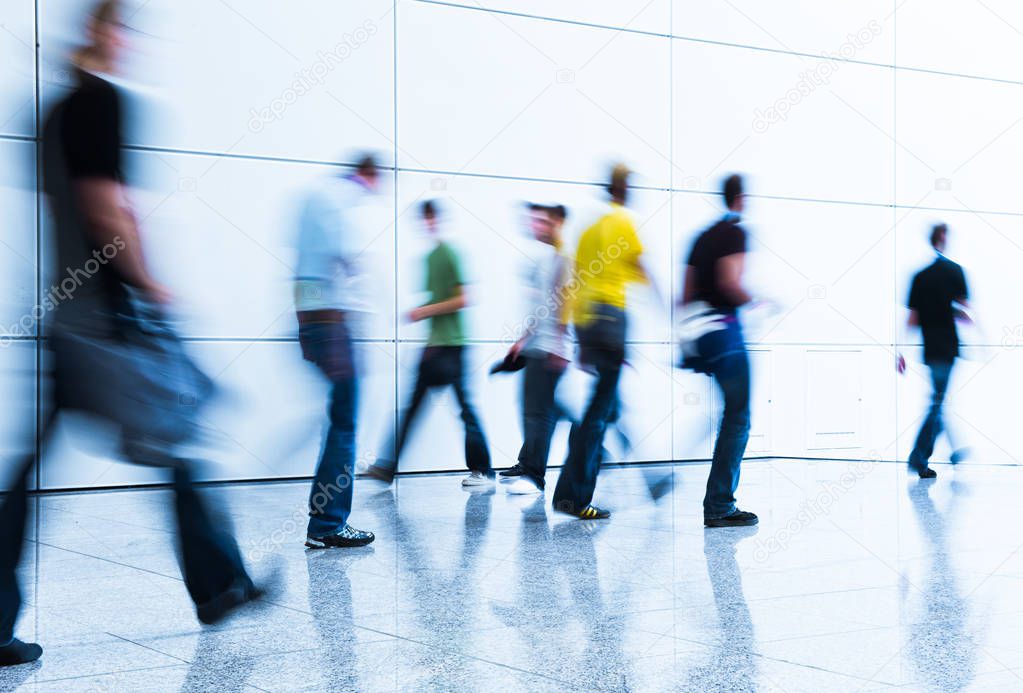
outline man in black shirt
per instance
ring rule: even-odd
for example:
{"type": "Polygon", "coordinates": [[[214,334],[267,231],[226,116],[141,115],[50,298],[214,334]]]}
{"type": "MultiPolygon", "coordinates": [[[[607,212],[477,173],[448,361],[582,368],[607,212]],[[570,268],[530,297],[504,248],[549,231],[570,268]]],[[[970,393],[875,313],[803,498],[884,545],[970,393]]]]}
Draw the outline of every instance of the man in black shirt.
{"type": "MultiPolygon", "coordinates": [[[[965,312],[967,306],[968,292],[965,276],[961,267],[943,255],[947,239],[947,225],[939,224],[932,229],[931,244],[937,254],[935,261],[915,275],[912,282],[908,302],[910,313],[908,323],[910,327],[920,326],[924,345],[924,361],[930,370],[933,387],[932,401],[917,437],[908,461],[910,468],[922,478],[935,478],[937,473],[928,466],[937,437],[943,431],[942,408],[954,361],[959,355],[959,340],[956,325],[956,319],[969,319],[965,312]]],[[[905,359],[900,355],[898,359],[899,372],[905,372],[905,359]]],[[[957,452],[953,457],[953,462],[959,458],[957,452]]]]}
{"type": "MultiPolygon", "coordinates": [[[[167,303],[169,294],[150,275],[143,256],[136,220],[127,203],[121,168],[121,116],[118,91],[101,76],[112,72],[121,40],[119,3],[109,0],[95,6],[88,26],[92,43],[75,56],[77,87],[49,116],[43,134],[43,175],[54,218],[59,279],[41,301],[42,308],[55,311],[51,341],[54,347],[56,407],[45,419],[41,444],[51,439],[58,411],[76,408],[95,415],[118,418],[113,410],[102,411],[98,403],[111,393],[135,404],[135,409],[153,409],[152,403],[117,379],[91,388],[80,364],[85,350],[94,346],[115,364],[111,372],[139,367],[128,361],[142,350],[124,333],[125,316],[132,313],[131,291],[156,304],[167,303]]],[[[156,445],[148,430],[130,429],[120,421],[113,422],[122,426],[122,449],[136,462],[172,468],[182,569],[185,585],[203,623],[216,623],[238,606],[260,595],[245,571],[237,544],[224,523],[216,522],[195,488],[189,462],[175,458],[168,446],[156,445]]],[[[42,647],[14,638],[14,627],[22,603],[16,573],[25,536],[28,475],[36,461],[32,454],[19,463],[13,486],[0,503],[0,666],[28,663],[41,657],[42,647]]],[[[141,411],[142,418],[152,424],[167,415],[165,411],[141,411]]]]}
{"type": "Polygon", "coordinates": [[[741,462],[747,445],[750,427],[750,372],[747,352],[737,314],[738,308],[750,302],[751,298],[742,281],[746,250],[746,232],[739,223],[745,200],[742,177],[733,175],[725,180],[723,193],[728,211],[725,216],[698,237],[689,255],[681,305],[703,302],[718,316],[722,328],[707,333],[696,341],[702,370],[714,378],[722,392],[724,407],[708,480],[704,502],[704,522],[707,527],[750,526],[758,523],[757,515],[737,508],[734,495],[739,479],[741,462]]]}

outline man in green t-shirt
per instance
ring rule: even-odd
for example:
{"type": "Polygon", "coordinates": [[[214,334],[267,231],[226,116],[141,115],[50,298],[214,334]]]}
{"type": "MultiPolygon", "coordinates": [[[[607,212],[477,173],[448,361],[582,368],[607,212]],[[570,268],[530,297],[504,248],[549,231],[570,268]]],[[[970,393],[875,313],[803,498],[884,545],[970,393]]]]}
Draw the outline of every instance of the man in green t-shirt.
{"type": "Polygon", "coordinates": [[[462,480],[463,486],[481,486],[493,483],[493,474],[487,442],[481,426],[470,401],[465,381],[464,349],[466,341],[461,312],[467,304],[464,288],[465,282],[457,252],[452,246],[440,238],[437,205],[432,201],[425,201],[420,209],[424,227],[436,244],[426,259],[426,289],[430,295],[429,302],[411,311],[407,318],[413,322],[430,320],[429,337],[421,358],[413,393],[397,434],[392,459],[384,462],[379,460],[369,468],[368,475],[387,482],[391,481],[412,424],[427,394],[432,389],[452,386],[460,407],[466,435],[465,448],[466,464],[471,474],[462,480]]]}

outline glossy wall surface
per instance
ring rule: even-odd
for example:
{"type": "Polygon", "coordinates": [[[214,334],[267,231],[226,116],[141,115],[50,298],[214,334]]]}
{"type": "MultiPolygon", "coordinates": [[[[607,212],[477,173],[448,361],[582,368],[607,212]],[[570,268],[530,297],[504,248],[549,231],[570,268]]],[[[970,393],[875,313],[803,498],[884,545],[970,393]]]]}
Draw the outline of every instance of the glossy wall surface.
{"type": "MultiPolygon", "coordinates": [[[[522,200],[559,201],[570,207],[570,239],[602,208],[600,183],[610,162],[624,160],[636,171],[632,205],[660,295],[640,286],[634,293],[630,354],[622,385],[622,422],[633,448],[611,452],[629,461],[708,458],[720,402],[708,379],[674,369],[671,297],[679,291],[681,264],[695,234],[720,215],[719,180],[734,170],[749,176],[750,285],[778,306],[746,317],[754,372],[752,455],[905,459],[929,393],[918,346],[904,345],[911,373],[899,379],[893,367],[910,277],[929,260],[926,231],[938,219],[951,225],[949,254],[966,268],[981,329],[967,331],[968,355],[953,376],[949,420],[980,461],[1016,463],[1023,451],[1015,430],[1014,395],[1023,379],[1023,279],[1023,205],[1013,168],[1023,153],[1023,61],[1019,60],[1023,10],[1007,0],[972,3],[916,0],[831,3],[826,13],[809,0],[715,0],[535,1],[311,0],[298,6],[266,0],[128,1],[129,50],[122,82],[131,114],[126,161],[137,186],[135,200],[154,271],[174,291],[190,348],[231,395],[207,416],[215,478],[242,479],[309,475],[318,450],[327,388],[300,358],[292,302],[295,219],[304,192],[319,177],[339,174],[363,150],[377,151],[387,168],[383,190],[361,219],[371,230],[377,316],[364,342],[367,370],[361,391],[359,460],[368,461],[381,450],[410,387],[425,331],[400,317],[422,299],[422,258],[428,247],[414,213],[421,199],[441,198],[446,232],[461,251],[470,283],[471,384],[497,467],[513,464],[521,439],[517,380],[485,376],[524,316],[517,293],[523,268],[535,257],[520,214],[522,200]]],[[[0,19],[0,321],[16,329],[52,283],[50,221],[38,188],[37,147],[41,121],[70,84],[65,55],[78,42],[86,4],[80,0],[5,0],[0,19]]],[[[37,412],[47,405],[45,326],[29,321],[0,352],[5,403],[0,450],[7,458],[32,446],[37,412]]],[[[77,445],[79,423],[68,421],[36,480],[45,489],[153,481],[154,473],[117,464],[108,445],[77,445]]],[[[438,395],[402,465],[405,470],[460,469],[463,461],[454,398],[438,395]]],[[[565,382],[565,398],[577,404],[588,384],[578,373],[565,382]]],[[[551,460],[560,461],[568,431],[559,429],[551,460]]]]}

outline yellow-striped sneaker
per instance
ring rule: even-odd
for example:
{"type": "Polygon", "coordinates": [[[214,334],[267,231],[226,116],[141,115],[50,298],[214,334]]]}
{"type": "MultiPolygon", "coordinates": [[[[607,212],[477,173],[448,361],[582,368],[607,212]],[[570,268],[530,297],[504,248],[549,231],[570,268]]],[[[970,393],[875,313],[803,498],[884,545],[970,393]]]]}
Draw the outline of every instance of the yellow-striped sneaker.
{"type": "Polygon", "coordinates": [[[576,512],[568,509],[563,509],[555,508],[560,511],[584,520],[591,520],[608,519],[611,515],[610,511],[598,507],[591,504],[576,512]]]}

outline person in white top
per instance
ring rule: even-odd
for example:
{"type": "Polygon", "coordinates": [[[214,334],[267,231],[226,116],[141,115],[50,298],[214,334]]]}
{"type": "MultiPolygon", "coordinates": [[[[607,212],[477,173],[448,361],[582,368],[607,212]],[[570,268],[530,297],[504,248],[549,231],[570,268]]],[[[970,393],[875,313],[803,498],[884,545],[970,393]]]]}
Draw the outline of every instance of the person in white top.
{"type": "Polygon", "coordinates": [[[530,224],[534,238],[546,248],[529,272],[530,310],[523,323],[522,335],[511,348],[508,359],[512,361],[521,357],[525,362],[523,388],[523,419],[524,441],[508,492],[515,494],[542,493],[551,440],[560,412],[555,396],[557,385],[569,361],[570,351],[565,312],[572,262],[562,251],[562,230],[567,214],[564,206],[531,204],[530,209],[530,224]]]}
{"type": "Polygon", "coordinates": [[[366,254],[372,240],[355,212],[377,189],[379,177],[377,165],[372,156],[366,156],[358,164],[354,173],[322,181],[309,195],[301,212],[297,243],[298,257],[295,281],[295,297],[300,342],[304,358],[314,364],[330,382],[332,387],[328,409],[330,422],[310,493],[306,547],[313,548],[365,546],[375,539],[373,533],[355,529],[347,523],[352,504],[355,458],[358,366],[354,342],[371,310],[371,269],[366,254]]]}

